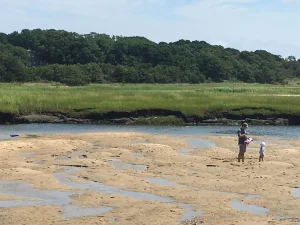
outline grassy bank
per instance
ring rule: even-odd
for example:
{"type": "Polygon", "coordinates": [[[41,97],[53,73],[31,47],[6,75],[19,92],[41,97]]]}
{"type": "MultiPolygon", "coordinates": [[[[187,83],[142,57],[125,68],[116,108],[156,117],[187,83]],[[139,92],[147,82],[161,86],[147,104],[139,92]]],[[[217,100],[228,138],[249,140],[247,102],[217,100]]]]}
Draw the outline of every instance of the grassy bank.
{"type": "Polygon", "coordinates": [[[109,84],[97,85],[93,85],[82,87],[71,87],[37,84],[0,84],[0,111],[22,114],[38,113],[46,111],[63,111],[67,112],[76,109],[80,109],[93,108],[88,111],[98,112],[121,111],[129,111],[137,109],[159,108],[164,109],[178,110],[187,115],[197,115],[202,116],[206,114],[211,114],[218,115],[225,111],[233,113],[249,115],[256,113],[269,114],[300,114],[300,86],[294,85],[282,86],[276,85],[242,84],[224,84],[176,85],[153,85],[141,84],[133,85],[129,84],[123,85],[113,85],[109,84]],[[243,107],[251,107],[246,109],[243,107]]]}

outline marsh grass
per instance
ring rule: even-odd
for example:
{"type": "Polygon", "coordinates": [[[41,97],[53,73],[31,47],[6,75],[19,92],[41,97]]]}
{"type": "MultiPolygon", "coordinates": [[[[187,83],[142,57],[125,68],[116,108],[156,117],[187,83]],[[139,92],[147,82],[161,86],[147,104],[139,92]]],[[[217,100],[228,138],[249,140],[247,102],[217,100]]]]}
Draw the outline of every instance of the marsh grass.
{"type": "Polygon", "coordinates": [[[249,114],[258,113],[274,114],[279,113],[300,114],[300,90],[300,86],[296,85],[270,85],[225,83],[227,84],[203,84],[197,85],[179,84],[167,85],[159,84],[155,85],[145,84],[97,84],[81,87],[70,87],[57,85],[43,84],[0,84],[0,111],[20,114],[39,113],[47,111],[59,111],[70,112],[74,110],[87,109],[88,112],[132,111],[130,110],[156,108],[165,109],[178,110],[187,115],[197,115],[202,116],[206,114],[220,114],[224,111],[249,114]],[[299,96],[277,96],[282,94],[299,95],[299,96]],[[243,110],[245,106],[250,108],[243,110]]]}

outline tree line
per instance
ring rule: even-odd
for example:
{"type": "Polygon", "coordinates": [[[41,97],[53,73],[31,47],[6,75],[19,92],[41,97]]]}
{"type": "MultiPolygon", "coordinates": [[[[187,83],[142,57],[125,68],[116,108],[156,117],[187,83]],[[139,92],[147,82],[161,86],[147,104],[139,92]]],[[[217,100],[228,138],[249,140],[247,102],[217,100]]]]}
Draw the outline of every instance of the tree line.
{"type": "Polygon", "coordinates": [[[28,82],[51,81],[58,82],[69,85],[84,85],[90,83],[109,83],[113,82],[124,83],[200,83],[207,82],[240,81],[251,83],[279,83],[287,78],[300,77],[300,60],[292,56],[283,59],[280,55],[275,55],[263,50],[251,51],[241,51],[231,48],[225,48],[221,46],[211,45],[203,41],[180,40],[176,42],[167,43],[163,42],[155,43],[143,37],[134,37],[112,36],[97,33],[83,34],[52,29],[48,30],[35,29],[31,30],[25,29],[20,32],[15,32],[8,34],[0,33],[0,82],[28,82]]]}

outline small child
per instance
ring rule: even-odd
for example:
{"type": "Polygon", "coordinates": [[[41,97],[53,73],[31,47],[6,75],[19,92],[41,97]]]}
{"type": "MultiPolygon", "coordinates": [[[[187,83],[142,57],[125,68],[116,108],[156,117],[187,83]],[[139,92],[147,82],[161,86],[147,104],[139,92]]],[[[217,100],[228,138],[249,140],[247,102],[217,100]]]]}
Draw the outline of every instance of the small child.
{"type": "Polygon", "coordinates": [[[261,142],[260,147],[260,149],[259,154],[260,154],[259,158],[259,162],[263,161],[261,162],[263,162],[265,154],[265,142],[261,142]]]}

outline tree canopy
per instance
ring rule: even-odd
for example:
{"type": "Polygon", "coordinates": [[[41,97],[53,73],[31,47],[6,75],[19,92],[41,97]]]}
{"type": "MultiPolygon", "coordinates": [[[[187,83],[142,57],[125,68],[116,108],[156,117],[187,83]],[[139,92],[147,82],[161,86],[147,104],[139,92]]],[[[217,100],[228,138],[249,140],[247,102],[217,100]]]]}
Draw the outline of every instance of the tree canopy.
{"type": "Polygon", "coordinates": [[[263,50],[251,51],[241,51],[231,48],[225,48],[221,46],[211,45],[203,41],[180,40],[172,43],[155,43],[143,37],[134,37],[112,36],[97,33],[83,34],[52,29],[48,30],[35,29],[31,30],[25,29],[20,32],[15,32],[8,34],[0,33],[0,82],[56,81],[69,85],[84,85],[90,83],[122,82],[127,83],[201,83],[206,81],[221,82],[226,80],[235,81],[266,83],[278,83],[287,78],[300,77],[300,60],[291,55],[285,59],[278,55],[275,55],[263,50]]]}

